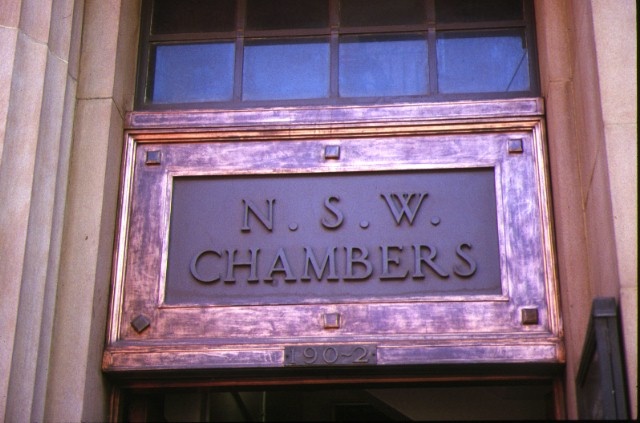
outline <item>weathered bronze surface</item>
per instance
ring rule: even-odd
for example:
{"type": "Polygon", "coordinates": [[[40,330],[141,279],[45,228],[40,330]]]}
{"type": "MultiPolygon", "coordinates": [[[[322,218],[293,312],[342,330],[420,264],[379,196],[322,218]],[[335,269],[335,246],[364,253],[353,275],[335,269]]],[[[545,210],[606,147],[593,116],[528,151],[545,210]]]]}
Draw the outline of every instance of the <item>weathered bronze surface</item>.
{"type": "Polygon", "coordinates": [[[285,347],[376,344],[376,366],[460,363],[562,363],[564,359],[550,220],[541,99],[417,105],[262,110],[196,113],[130,113],[123,165],[119,230],[114,258],[111,316],[103,364],[105,371],[263,367],[285,367],[285,347]],[[152,324],[139,333],[130,323],[139,315],[147,316],[152,324]],[[421,247],[420,269],[416,270],[416,245],[432,245],[437,257],[421,247]],[[145,164],[149,151],[159,152],[157,164],[145,164]],[[323,260],[335,250],[335,270],[323,260]],[[526,310],[537,310],[537,319],[528,319],[526,310]],[[255,274],[251,276],[252,250],[256,258],[255,274]]]}

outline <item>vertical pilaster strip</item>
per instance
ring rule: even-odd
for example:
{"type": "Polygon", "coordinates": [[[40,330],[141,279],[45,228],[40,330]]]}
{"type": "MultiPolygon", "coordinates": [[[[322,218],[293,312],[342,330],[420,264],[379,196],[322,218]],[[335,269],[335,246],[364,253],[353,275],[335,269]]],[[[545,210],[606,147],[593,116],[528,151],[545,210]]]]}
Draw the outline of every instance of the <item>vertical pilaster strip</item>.
{"type": "Polygon", "coordinates": [[[602,176],[608,179],[613,223],[613,231],[619,279],[619,293],[623,336],[625,347],[629,397],[632,419],[638,419],[637,357],[638,321],[638,218],[637,140],[638,103],[637,94],[637,3],[632,0],[622,0],[614,3],[602,0],[594,0],[591,7],[594,30],[595,49],[603,122],[603,143],[602,153],[606,158],[606,175],[602,176]]]}
{"type": "Polygon", "coordinates": [[[105,421],[109,411],[109,385],[101,370],[109,292],[123,139],[123,115],[132,108],[138,31],[140,2],[127,0],[84,1],[77,94],[66,196],[59,271],[45,407],[45,421],[105,421]]]}
{"type": "Polygon", "coordinates": [[[18,321],[18,311],[26,248],[34,176],[36,151],[39,131],[47,57],[47,46],[23,31],[19,26],[16,36],[15,53],[11,77],[7,116],[0,165],[0,258],[0,302],[0,325],[0,372],[3,376],[0,391],[2,398],[2,417],[7,421],[16,420],[10,418],[11,412],[7,407],[15,404],[16,400],[8,397],[10,388],[9,377],[13,364],[22,359],[14,354],[14,345],[18,321]]]}
{"type": "Polygon", "coordinates": [[[582,342],[584,338],[583,329],[588,323],[588,313],[583,311],[589,309],[591,296],[588,270],[585,265],[587,258],[584,211],[581,206],[584,200],[582,190],[578,189],[582,182],[579,156],[580,142],[577,132],[576,102],[574,93],[573,56],[573,46],[571,36],[570,0],[538,0],[533,3],[535,7],[542,94],[545,100],[551,184],[553,188],[553,207],[556,247],[558,254],[558,274],[565,342],[567,348],[565,381],[568,418],[577,418],[576,394],[573,382],[579,363],[582,342]]]}
{"type": "MultiPolygon", "coordinates": [[[[19,286],[15,281],[3,276],[0,280],[0,419],[5,415],[10,370],[17,309],[15,305],[19,294],[19,286]]],[[[7,119],[8,115],[17,41],[18,29],[6,18],[10,15],[8,10],[9,2],[2,2],[0,12],[0,23],[8,26],[0,26],[0,176],[3,172],[4,167],[2,157],[5,143],[7,119]]],[[[13,267],[13,262],[9,262],[11,256],[5,256],[5,250],[9,251],[14,248],[9,237],[9,233],[5,231],[5,226],[10,225],[10,216],[4,216],[8,212],[0,203],[0,254],[2,258],[0,262],[0,274],[4,275],[7,268],[13,267]]],[[[0,185],[5,182],[0,178],[0,185]]]]}

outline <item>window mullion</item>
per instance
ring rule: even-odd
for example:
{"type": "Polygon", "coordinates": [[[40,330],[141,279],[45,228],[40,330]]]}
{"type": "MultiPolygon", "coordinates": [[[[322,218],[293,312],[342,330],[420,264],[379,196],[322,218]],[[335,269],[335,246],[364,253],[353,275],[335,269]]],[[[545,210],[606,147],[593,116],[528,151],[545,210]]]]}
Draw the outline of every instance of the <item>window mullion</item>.
{"type": "Polygon", "coordinates": [[[438,81],[437,62],[436,39],[436,34],[435,27],[436,23],[435,8],[435,0],[426,0],[427,4],[427,17],[428,39],[428,60],[429,90],[428,95],[434,95],[438,93],[438,81]]]}
{"type": "Polygon", "coordinates": [[[330,86],[329,99],[337,99],[339,96],[339,88],[338,84],[339,78],[339,0],[330,0],[329,6],[330,14],[330,86]]]}
{"type": "Polygon", "coordinates": [[[151,24],[151,20],[153,3],[150,0],[142,3],[142,12],[141,33],[142,39],[140,43],[140,55],[138,65],[138,69],[146,69],[141,73],[137,83],[136,107],[141,108],[145,105],[150,102],[149,95],[149,86],[154,80],[150,75],[153,63],[151,52],[152,46],[150,42],[151,24]]]}
{"type": "Polygon", "coordinates": [[[245,32],[246,0],[238,0],[237,4],[236,25],[235,57],[234,78],[234,83],[233,102],[242,102],[243,82],[244,56],[245,32]]]}
{"type": "Polygon", "coordinates": [[[527,43],[527,51],[529,55],[529,63],[530,81],[531,85],[530,90],[538,93],[540,89],[540,77],[538,67],[538,62],[537,51],[535,47],[536,43],[535,30],[535,26],[533,16],[533,4],[529,2],[523,2],[523,13],[526,27],[525,34],[525,40],[527,43]]]}

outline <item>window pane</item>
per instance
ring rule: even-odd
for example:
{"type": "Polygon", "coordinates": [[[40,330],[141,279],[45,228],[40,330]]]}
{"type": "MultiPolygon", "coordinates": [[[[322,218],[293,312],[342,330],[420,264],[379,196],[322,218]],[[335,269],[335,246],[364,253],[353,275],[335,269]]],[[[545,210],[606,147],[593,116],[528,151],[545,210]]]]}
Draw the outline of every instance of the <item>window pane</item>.
{"type": "Polygon", "coordinates": [[[339,89],[341,97],[388,96],[425,94],[428,88],[427,43],[424,36],[415,35],[403,36],[357,36],[341,37],[339,51],[339,89]]]}
{"type": "Polygon", "coordinates": [[[440,34],[437,39],[438,90],[443,93],[465,93],[524,91],[530,89],[529,68],[529,60],[522,30],[503,30],[503,31],[465,32],[454,32],[440,34]]]}
{"type": "Polygon", "coordinates": [[[245,47],[243,82],[243,100],[271,100],[324,98],[329,95],[329,63],[330,59],[329,44],[325,38],[321,39],[311,39],[256,41],[248,42],[245,47]]]}
{"type": "Polygon", "coordinates": [[[438,23],[469,22],[497,21],[510,20],[519,20],[523,19],[523,6],[522,1],[514,0],[436,0],[436,19],[438,23]]]}
{"type": "Polygon", "coordinates": [[[214,1],[204,0],[182,0],[178,3],[174,0],[154,0],[153,7],[152,34],[213,32],[231,31],[235,29],[236,0],[218,0],[214,1]]]}
{"type": "Polygon", "coordinates": [[[233,93],[234,53],[235,49],[234,43],[227,42],[225,43],[166,45],[159,45],[155,47],[155,68],[153,78],[153,91],[151,97],[153,103],[170,103],[216,101],[231,100],[233,93]]]}
{"type": "Polygon", "coordinates": [[[419,24],[426,21],[426,14],[423,0],[342,0],[340,3],[340,24],[345,27],[366,26],[403,25],[410,24],[419,24]]]}
{"type": "Polygon", "coordinates": [[[328,27],[329,21],[329,5],[327,0],[248,0],[247,5],[247,29],[254,30],[317,28],[328,27]]]}

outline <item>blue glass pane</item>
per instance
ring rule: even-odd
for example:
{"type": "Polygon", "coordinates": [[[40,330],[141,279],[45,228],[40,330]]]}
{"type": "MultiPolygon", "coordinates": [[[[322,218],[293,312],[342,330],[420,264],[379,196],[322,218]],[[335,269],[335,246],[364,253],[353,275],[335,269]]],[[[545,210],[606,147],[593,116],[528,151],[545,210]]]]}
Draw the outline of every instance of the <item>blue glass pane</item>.
{"type": "Polygon", "coordinates": [[[211,43],[206,44],[160,45],[155,48],[155,67],[153,79],[153,91],[150,100],[155,103],[177,103],[231,100],[233,95],[234,52],[235,48],[234,43],[211,43]]]}
{"type": "Polygon", "coordinates": [[[428,89],[427,42],[424,36],[408,36],[358,36],[342,37],[340,41],[339,54],[339,92],[341,97],[388,96],[425,94],[428,89]]]}
{"type": "Polygon", "coordinates": [[[250,42],[245,45],[243,80],[243,100],[273,100],[326,98],[329,93],[329,70],[330,54],[329,45],[326,40],[306,40],[283,40],[250,42]]]}
{"type": "Polygon", "coordinates": [[[506,30],[508,31],[478,32],[457,32],[445,33],[438,36],[437,45],[438,88],[441,93],[503,92],[516,91],[525,91],[530,89],[529,61],[523,32],[518,30],[506,30]]]}

